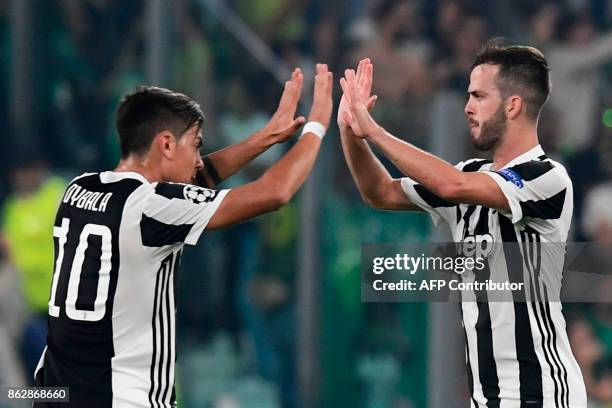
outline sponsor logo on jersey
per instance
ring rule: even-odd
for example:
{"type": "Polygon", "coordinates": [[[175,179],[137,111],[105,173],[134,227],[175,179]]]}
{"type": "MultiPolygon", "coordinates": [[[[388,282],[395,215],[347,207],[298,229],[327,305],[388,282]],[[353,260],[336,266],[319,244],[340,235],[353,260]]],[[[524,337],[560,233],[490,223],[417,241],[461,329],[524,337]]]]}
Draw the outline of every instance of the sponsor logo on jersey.
{"type": "Polygon", "coordinates": [[[183,191],[185,199],[189,200],[196,204],[207,203],[213,201],[217,195],[219,191],[200,187],[192,185],[186,185],[183,191]]]}
{"type": "Polygon", "coordinates": [[[496,172],[508,181],[509,181],[515,185],[520,188],[524,188],[524,184],[522,178],[514,171],[510,169],[502,169],[498,171],[496,171],[496,172]]]}
{"type": "Polygon", "coordinates": [[[486,234],[471,235],[465,236],[462,241],[458,242],[459,254],[467,257],[486,258],[490,256],[493,249],[493,238],[491,234],[485,233],[486,234]]]}

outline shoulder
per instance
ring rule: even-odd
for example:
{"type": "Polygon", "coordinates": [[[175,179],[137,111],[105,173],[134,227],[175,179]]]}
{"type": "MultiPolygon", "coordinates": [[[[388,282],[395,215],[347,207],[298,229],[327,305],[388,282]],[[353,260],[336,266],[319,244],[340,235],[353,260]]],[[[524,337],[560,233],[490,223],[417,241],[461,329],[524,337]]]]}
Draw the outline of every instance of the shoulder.
{"type": "Polygon", "coordinates": [[[155,195],[163,197],[167,199],[174,199],[185,200],[197,204],[209,202],[213,201],[220,191],[189,184],[162,182],[152,184],[153,188],[152,191],[155,195]]]}
{"type": "Polygon", "coordinates": [[[532,160],[517,164],[500,170],[496,172],[506,179],[512,179],[521,183],[536,183],[553,184],[562,187],[568,187],[572,184],[567,171],[564,166],[560,163],[548,158],[540,160],[532,160]]]}
{"type": "Polygon", "coordinates": [[[68,183],[69,185],[72,184],[77,181],[80,180],[87,178],[89,178],[94,176],[98,176],[101,174],[97,172],[87,172],[75,177],[68,183]]]}
{"type": "Polygon", "coordinates": [[[458,163],[455,167],[460,170],[464,172],[475,172],[481,170],[481,168],[488,165],[492,163],[492,161],[488,159],[476,158],[472,158],[458,163]]]}

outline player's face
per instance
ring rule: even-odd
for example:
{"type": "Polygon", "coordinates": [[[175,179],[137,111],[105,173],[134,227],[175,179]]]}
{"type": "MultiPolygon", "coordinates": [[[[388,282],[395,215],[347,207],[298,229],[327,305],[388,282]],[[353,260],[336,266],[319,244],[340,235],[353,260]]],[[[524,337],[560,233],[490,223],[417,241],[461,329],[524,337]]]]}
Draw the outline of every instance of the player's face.
{"type": "Polygon", "coordinates": [[[202,168],[203,164],[201,158],[199,150],[202,144],[202,138],[201,131],[196,125],[185,132],[176,142],[173,154],[172,159],[165,168],[165,173],[164,178],[166,181],[183,183],[193,183],[197,171],[202,168]]]}
{"type": "Polygon", "coordinates": [[[465,107],[464,111],[467,116],[470,129],[471,139],[474,146],[479,150],[484,151],[493,149],[500,141],[503,137],[506,131],[506,124],[507,118],[500,93],[495,82],[495,78],[499,70],[499,66],[488,64],[483,64],[473,68],[470,78],[470,84],[468,89],[469,97],[465,107]]]}

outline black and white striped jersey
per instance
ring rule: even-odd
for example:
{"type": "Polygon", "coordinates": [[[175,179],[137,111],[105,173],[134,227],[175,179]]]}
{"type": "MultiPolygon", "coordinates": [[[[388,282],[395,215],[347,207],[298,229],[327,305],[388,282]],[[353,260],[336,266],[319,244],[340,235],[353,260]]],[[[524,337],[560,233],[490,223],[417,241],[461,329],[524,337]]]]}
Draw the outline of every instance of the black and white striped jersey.
{"type": "Polygon", "coordinates": [[[216,191],[187,184],[151,183],[138,173],[109,171],[100,173],[87,173],[74,179],[68,186],[58,209],[54,228],[55,266],[49,303],[49,329],[47,345],[35,373],[37,386],[70,386],[70,406],[77,407],[169,407],[174,405],[174,369],[176,356],[174,275],[180,261],[183,244],[195,244],[229,190],[216,191]]]}
{"type": "Polygon", "coordinates": [[[469,160],[458,164],[457,168],[465,172],[482,172],[490,176],[500,187],[509,202],[510,210],[503,212],[477,205],[457,204],[443,200],[409,178],[401,179],[402,188],[410,200],[428,212],[436,224],[442,219],[450,225],[454,242],[488,242],[505,244],[494,245],[491,253],[486,257],[485,268],[477,273],[465,274],[463,280],[521,282],[531,295],[521,301],[488,301],[486,291],[478,294],[474,301],[468,301],[464,292],[461,308],[466,344],[466,359],[472,407],[485,408],[535,407],[586,408],[586,392],[580,369],[571,351],[559,296],[561,287],[564,253],[573,210],[573,195],[572,184],[563,166],[547,157],[538,146],[514,159],[502,169],[493,172],[491,161],[478,159],[469,160]]]}

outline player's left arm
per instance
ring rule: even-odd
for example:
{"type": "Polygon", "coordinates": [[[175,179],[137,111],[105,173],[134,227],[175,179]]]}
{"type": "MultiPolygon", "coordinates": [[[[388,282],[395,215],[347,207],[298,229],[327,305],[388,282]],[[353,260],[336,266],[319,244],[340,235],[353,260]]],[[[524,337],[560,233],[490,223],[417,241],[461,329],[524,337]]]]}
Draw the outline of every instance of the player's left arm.
{"type": "Polygon", "coordinates": [[[486,207],[502,210],[509,210],[509,205],[506,197],[499,186],[489,175],[478,172],[463,172],[445,161],[406,142],[395,137],[380,127],[376,131],[372,132],[368,139],[376,146],[407,176],[418,182],[427,189],[441,198],[451,202],[482,205],[486,207]]]}
{"type": "Polygon", "coordinates": [[[476,172],[463,172],[441,159],[410,144],[390,134],[373,119],[359,93],[354,71],[347,69],[341,83],[345,95],[349,94],[352,117],[349,119],[358,122],[358,127],[352,127],[361,130],[353,136],[365,139],[379,148],[386,157],[390,159],[397,168],[408,177],[417,182],[439,197],[450,202],[475,204],[502,210],[509,210],[508,200],[496,182],[488,175],[476,172]]]}
{"type": "Polygon", "coordinates": [[[264,128],[242,141],[202,157],[204,165],[196,177],[197,184],[206,187],[213,188],[237,172],[250,162],[275,144],[287,141],[306,120],[302,117],[294,118],[300,97],[303,78],[300,69],[296,69],[292,75],[291,81],[287,81],[277,109],[264,128]],[[287,88],[287,84],[292,81],[298,85],[287,88]]]}

